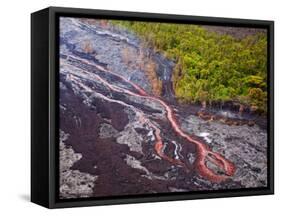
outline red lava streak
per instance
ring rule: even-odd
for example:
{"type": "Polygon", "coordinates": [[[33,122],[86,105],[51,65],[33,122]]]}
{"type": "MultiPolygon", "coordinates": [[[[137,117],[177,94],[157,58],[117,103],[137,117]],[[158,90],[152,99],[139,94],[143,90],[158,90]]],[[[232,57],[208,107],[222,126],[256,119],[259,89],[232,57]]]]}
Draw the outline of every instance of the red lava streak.
{"type": "MultiPolygon", "coordinates": [[[[200,141],[196,140],[186,133],[182,131],[174,116],[173,111],[169,105],[158,97],[148,95],[143,89],[134,83],[126,79],[120,75],[108,70],[101,66],[83,59],[72,56],[71,57],[79,60],[86,64],[91,65],[97,68],[101,71],[110,73],[118,77],[132,86],[138,93],[133,92],[129,90],[116,86],[112,85],[97,75],[93,75],[98,79],[111,89],[111,90],[125,93],[136,97],[140,97],[156,101],[162,105],[165,108],[167,117],[172,127],[176,133],[190,143],[193,143],[196,147],[197,152],[197,156],[195,164],[198,172],[201,176],[213,182],[217,182],[218,183],[225,180],[234,174],[236,169],[233,163],[228,160],[218,153],[212,151],[209,146],[200,141]],[[214,164],[222,170],[224,174],[217,174],[211,169],[207,166],[207,161],[208,161],[214,164]]],[[[159,128],[153,124],[150,120],[143,116],[141,116],[142,120],[155,130],[154,131],[156,137],[155,150],[160,157],[168,161],[173,164],[181,166],[187,169],[187,165],[181,160],[172,158],[166,155],[163,150],[164,147],[161,136],[161,132],[159,128]]],[[[127,104],[117,100],[112,100],[112,101],[124,104],[131,107],[132,106],[127,104]]]]}

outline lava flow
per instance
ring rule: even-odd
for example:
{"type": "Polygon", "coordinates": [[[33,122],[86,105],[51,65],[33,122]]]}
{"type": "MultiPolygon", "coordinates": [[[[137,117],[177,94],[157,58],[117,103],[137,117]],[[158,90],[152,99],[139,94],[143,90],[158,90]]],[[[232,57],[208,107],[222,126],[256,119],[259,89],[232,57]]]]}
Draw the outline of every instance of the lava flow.
{"type": "MultiPolygon", "coordinates": [[[[172,108],[168,104],[161,99],[157,97],[149,95],[146,91],[134,83],[126,79],[120,75],[105,68],[95,63],[75,56],[70,55],[66,58],[72,58],[84,63],[85,64],[93,66],[100,71],[108,73],[121,79],[135,89],[137,93],[127,89],[112,85],[104,79],[98,75],[93,73],[85,72],[88,76],[92,76],[101,82],[106,86],[112,91],[124,93],[135,97],[139,97],[144,98],[155,101],[162,105],[166,111],[166,115],[173,129],[176,133],[187,141],[194,144],[196,147],[197,153],[196,164],[197,172],[203,177],[213,182],[217,182],[218,183],[225,180],[234,174],[236,168],[233,163],[228,160],[218,153],[214,152],[205,144],[193,138],[182,130],[176,120],[172,108]],[[207,161],[211,162],[221,169],[223,174],[217,174],[207,166],[207,161]]],[[[156,140],[154,147],[155,150],[160,157],[168,161],[173,164],[181,166],[187,169],[188,166],[182,161],[179,159],[175,159],[168,156],[163,152],[164,145],[162,141],[160,129],[147,118],[145,116],[141,111],[131,105],[121,101],[113,99],[110,99],[101,94],[97,93],[102,98],[111,102],[119,103],[124,106],[130,107],[139,117],[139,120],[143,123],[145,123],[154,129],[156,140]]],[[[92,91],[91,89],[87,89],[86,86],[80,86],[87,90],[92,91]]]]}

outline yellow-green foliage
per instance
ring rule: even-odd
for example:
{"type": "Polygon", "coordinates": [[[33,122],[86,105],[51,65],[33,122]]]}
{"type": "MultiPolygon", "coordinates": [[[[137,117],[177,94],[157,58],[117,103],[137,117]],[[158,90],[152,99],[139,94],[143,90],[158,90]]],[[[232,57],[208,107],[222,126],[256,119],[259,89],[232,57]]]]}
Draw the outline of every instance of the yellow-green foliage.
{"type": "Polygon", "coordinates": [[[122,21],[114,21],[112,22],[133,31],[141,37],[147,45],[162,53],[167,57],[176,62],[173,75],[174,87],[176,97],[183,102],[198,102],[205,101],[209,102],[216,101],[225,101],[234,100],[247,105],[258,107],[259,110],[266,111],[267,95],[267,41],[266,34],[262,33],[255,34],[242,39],[237,39],[229,35],[224,35],[208,31],[203,27],[196,25],[174,24],[142,22],[122,21]]]}

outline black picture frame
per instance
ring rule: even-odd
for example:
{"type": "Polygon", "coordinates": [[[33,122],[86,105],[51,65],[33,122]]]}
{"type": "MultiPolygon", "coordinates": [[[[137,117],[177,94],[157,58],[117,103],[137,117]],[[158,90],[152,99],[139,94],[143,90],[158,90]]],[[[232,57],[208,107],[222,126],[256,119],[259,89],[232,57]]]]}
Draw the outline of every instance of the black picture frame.
{"type": "Polygon", "coordinates": [[[53,7],[51,7],[32,13],[31,18],[31,201],[48,208],[54,208],[87,206],[117,204],[182,200],[229,197],[274,194],[274,88],[274,22],[272,21],[207,17],[163,14],[115,11],[53,7]],[[129,20],[170,22],[175,23],[202,24],[208,25],[231,26],[263,28],[267,28],[268,48],[268,90],[269,94],[268,99],[268,150],[267,154],[268,160],[268,185],[264,188],[253,188],[232,190],[210,191],[179,192],[164,194],[125,196],[98,198],[85,198],[65,200],[58,199],[58,163],[59,153],[57,145],[58,141],[58,73],[58,27],[58,18],[62,16],[129,20]]]}

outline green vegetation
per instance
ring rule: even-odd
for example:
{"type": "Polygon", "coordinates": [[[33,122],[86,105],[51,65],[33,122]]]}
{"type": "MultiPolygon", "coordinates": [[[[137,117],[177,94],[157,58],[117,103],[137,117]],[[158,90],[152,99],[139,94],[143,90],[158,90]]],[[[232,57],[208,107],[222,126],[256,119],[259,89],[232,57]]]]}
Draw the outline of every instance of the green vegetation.
{"type": "Polygon", "coordinates": [[[162,52],[166,57],[172,60],[176,63],[173,74],[173,79],[175,94],[179,101],[186,102],[206,102],[210,104],[215,101],[218,102],[235,101],[242,105],[250,106],[262,112],[266,112],[267,94],[267,39],[265,33],[259,33],[240,39],[235,38],[229,35],[220,34],[206,30],[204,27],[196,25],[189,25],[158,23],[123,21],[113,21],[114,23],[122,26],[134,32],[142,38],[146,46],[150,46],[156,51],[162,52]]]}

